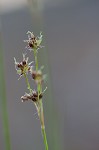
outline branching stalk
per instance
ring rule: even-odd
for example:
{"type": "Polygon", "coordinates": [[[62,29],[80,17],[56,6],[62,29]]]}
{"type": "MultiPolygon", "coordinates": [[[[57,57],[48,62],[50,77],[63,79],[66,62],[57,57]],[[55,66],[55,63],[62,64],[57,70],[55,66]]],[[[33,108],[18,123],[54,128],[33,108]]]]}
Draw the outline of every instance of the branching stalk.
{"type": "MultiPolygon", "coordinates": [[[[39,94],[42,93],[42,85],[38,83],[37,85],[38,95],[38,100],[40,104],[40,115],[39,116],[41,124],[42,135],[43,137],[45,148],[45,150],[48,150],[48,144],[46,134],[45,128],[44,117],[43,106],[42,99],[39,100],[39,94]]],[[[38,63],[37,54],[37,50],[35,49],[33,50],[34,54],[35,61],[36,71],[38,71],[38,63]]]]}
{"type": "Polygon", "coordinates": [[[45,148],[45,150],[48,150],[48,146],[46,134],[45,129],[44,117],[43,106],[42,99],[44,91],[42,93],[42,81],[43,81],[45,76],[42,73],[41,69],[39,69],[38,63],[37,50],[43,46],[40,45],[42,41],[42,35],[40,32],[40,37],[35,37],[33,33],[33,32],[28,31],[27,33],[28,35],[28,40],[26,40],[24,41],[28,43],[28,48],[32,48],[34,56],[35,62],[35,70],[33,70],[33,66],[31,66],[32,62],[28,63],[28,58],[29,57],[25,58],[25,54],[23,54],[23,60],[21,62],[17,62],[16,59],[17,58],[14,58],[15,64],[15,68],[17,72],[20,76],[20,77],[23,76],[25,77],[27,88],[28,89],[30,93],[29,94],[25,93],[25,95],[21,97],[22,101],[22,102],[30,100],[32,100],[32,103],[33,101],[35,105],[37,110],[41,125],[41,129],[44,142],[45,148]],[[28,73],[30,73],[31,74],[33,79],[35,82],[37,87],[36,90],[32,90],[28,79],[28,73]]]}

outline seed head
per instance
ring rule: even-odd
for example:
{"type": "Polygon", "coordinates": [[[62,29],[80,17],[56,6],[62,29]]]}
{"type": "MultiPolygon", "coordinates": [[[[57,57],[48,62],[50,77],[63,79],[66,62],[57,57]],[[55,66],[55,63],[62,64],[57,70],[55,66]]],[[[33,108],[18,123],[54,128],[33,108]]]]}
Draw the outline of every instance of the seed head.
{"type": "Polygon", "coordinates": [[[41,83],[43,80],[43,76],[41,70],[37,70],[39,71],[32,71],[32,78],[34,79],[36,83],[41,83]]]}
{"type": "Polygon", "coordinates": [[[20,98],[22,99],[22,102],[28,101],[28,100],[32,100],[33,102],[38,102],[38,100],[40,100],[43,97],[43,93],[41,93],[38,95],[38,92],[34,90],[34,91],[32,91],[32,93],[29,93],[29,94],[25,93],[25,95],[20,98]],[[38,99],[39,98],[39,99],[38,99]]]}
{"type": "Polygon", "coordinates": [[[28,63],[28,56],[26,59],[24,54],[23,53],[23,59],[20,63],[16,61],[15,57],[14,59],[15,63],[15,69],[16,69],[18,74],[21,76],[25,74],[26,74],[32,70],[32,66],[31,65],[33,62],[28,63]]]}
{"type": "Polygon", "coordinates": [[[42,39],[42,34],[40,32],[40,36],[35,37],[35,35],[33,34],[34,33],[29,31],[27,32],[28,36],[28,40],[25,40],[23,41],[28,43],[27,49],[28,47],[30,50],[33,49],[38,49],[42,47],[41,45],[42,39]]]}

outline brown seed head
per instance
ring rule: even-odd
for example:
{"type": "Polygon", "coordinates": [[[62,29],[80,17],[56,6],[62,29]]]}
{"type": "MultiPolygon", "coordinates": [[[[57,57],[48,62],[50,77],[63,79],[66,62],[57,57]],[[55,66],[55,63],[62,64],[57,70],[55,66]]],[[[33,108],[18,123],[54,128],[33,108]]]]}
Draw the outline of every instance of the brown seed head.
{"type": "Polygon", "coordinates": [[[26,101],[31,100],[34,102],[37,102],[38,101],[38,97],[39,97],[39,101],[43,96],[42,92],[41,94],[40,92],[39,96],[37,91],[33,91],[31,95],[31,93],[29,94],[26,93],[25,95],[21,97],[22,101],[26,101]]]}
{"type": "Polygon", "coordinates": [[[41,71],[39,70],[37,71],[33,71],[32,73],[32,77],[37,83],[41,83],[43,80],[43,76],[41,71]]]}

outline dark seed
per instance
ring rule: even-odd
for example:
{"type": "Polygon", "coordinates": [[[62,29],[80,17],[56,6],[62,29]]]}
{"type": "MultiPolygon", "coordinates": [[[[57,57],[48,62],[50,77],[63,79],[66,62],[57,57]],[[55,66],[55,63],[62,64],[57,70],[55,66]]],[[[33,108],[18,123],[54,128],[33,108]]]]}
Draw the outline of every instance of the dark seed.
{"type": "Polygon", "coordinates": [[[32,77],[35,81],[36,76],[36,72],[33,72],[32,75],[32,77]]]}
{"type": "Polygon", "coordinates": [[[42,92],[39,96],[39,98],[40,100],[43,96],[42,92]]]}
{"type": "Polygon", "coordinates": [[[25,65],[26,65],[26,61],[23,61],[22,64],[25,65]]]}
{"type": "Polygon", "coordinates": [[[38,101],[36,100],[38,99],[33,97],[32,99],[34,102],[38,101]]]}
{"type": "Polygon", "coordinates": [[[33,93],[33,97],[35,98],[38,97],[37,91],[36,93],[33,93]]]}
{"type": "Polygon", "coordinates": [[[22,68],[23,67],[22,64],[19,63],[17,66],[18,68],[22,68]]]}
{"type": "Polygon", "coordinates": [[[29,47],[33,48],[33,44],[31,43],[29,43],[29,47]]]}

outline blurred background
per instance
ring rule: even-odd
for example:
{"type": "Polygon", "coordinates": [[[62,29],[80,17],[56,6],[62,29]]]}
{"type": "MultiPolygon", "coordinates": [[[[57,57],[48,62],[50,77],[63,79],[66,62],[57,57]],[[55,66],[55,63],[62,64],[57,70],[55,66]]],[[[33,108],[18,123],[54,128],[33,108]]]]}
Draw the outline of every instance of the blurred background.
{"type": "MultiPolygon", "coordinates": [[[[49,146],[49,150],[99,150],[99,1],[97,0],[26,0],[0,0],[0,46],[3,52],[4,73],[6,86],[7,108],[9,120],[11,143],[12,150],[40,150],[38,149],[44,150],[43,140],[42,140],[39,121],[37,115],[34,115],[36,111],[34,106],[31,102],[25,103],[21,103],[20,97],[26,92],[27,92],[25,83],[23,78],[18,81],[18,77],[15,70],[13,56],[20,62],[22,58],[22,53],[26,52],[25,46],[27,45],[22,41],[27,38],[26,31],[33,31],[37,36],[41,30],[44,36],[43,45],[45,45],[44,49],[39,51],[40,65],[44,64],[45,66],[44,72],[48,74],[48,82],[43,86],[48,86],[48,90],[45,94],[43,101],[44,105],[45,119],[46,128],[49,146]]],[[[3,128],[2,105],[0,107],[0,150],[5,150],[5,144],[3,128]]],[[[31,53],[27,51],[30,61],[33,59],[31,53]]],[[[0,95],[0,104],[1,104],[3,100],[0,95]]],[[[2,83],[0,86],[2,90],[2,83]]],[[[2,74],[1,70],[0,74],[2,74]]],[[[0,54],[1,56],[1,49],[0,54]]]]}

